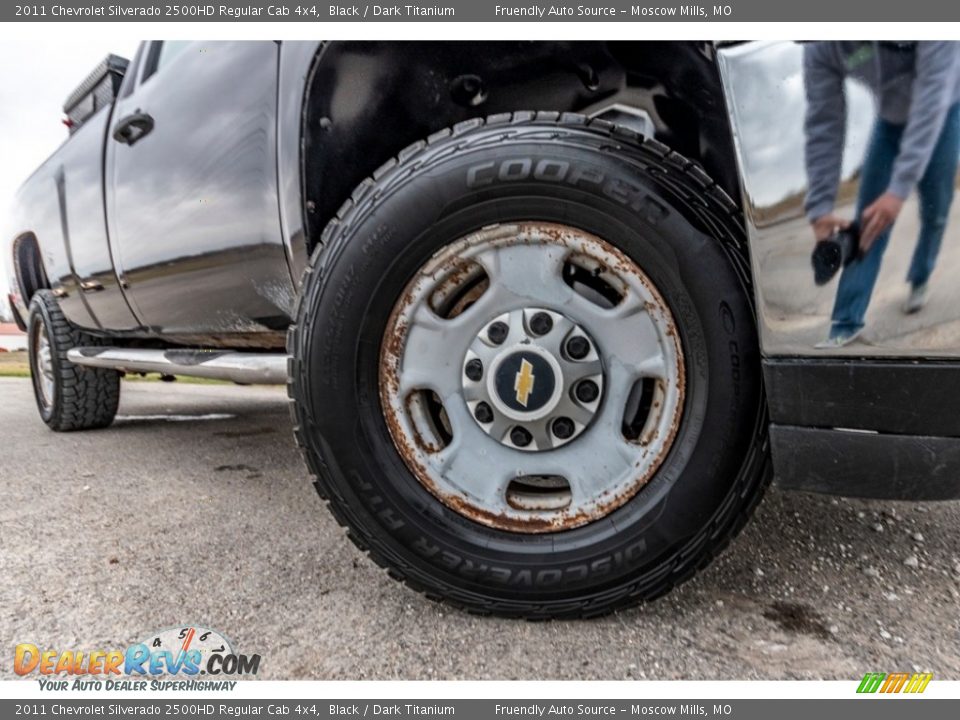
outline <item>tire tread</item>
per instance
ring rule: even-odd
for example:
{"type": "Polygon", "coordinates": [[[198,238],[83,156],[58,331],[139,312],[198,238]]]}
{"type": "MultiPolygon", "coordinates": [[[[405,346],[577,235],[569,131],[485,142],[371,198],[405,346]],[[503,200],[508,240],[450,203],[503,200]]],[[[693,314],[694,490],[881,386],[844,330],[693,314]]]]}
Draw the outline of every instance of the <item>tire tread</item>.
{"type": "Polygon", "coordinates": [[[96,346],[104,344],[103,340],[84,332],[70,323],[63,314],[52,291],[44,289],[36,292],[31,301],[31,316],[35,313],[42,315],[49,334],[51,350],[56,356],[56,365],[59,402],[55,402],[49,418],[44,421],[55,431],[66,432],[105,428],[111,424],[118,409],[120,393],[120,374],[115,370],[90,368],[74,364],[67,359],[68,349],[84,346],[96,346]]]}

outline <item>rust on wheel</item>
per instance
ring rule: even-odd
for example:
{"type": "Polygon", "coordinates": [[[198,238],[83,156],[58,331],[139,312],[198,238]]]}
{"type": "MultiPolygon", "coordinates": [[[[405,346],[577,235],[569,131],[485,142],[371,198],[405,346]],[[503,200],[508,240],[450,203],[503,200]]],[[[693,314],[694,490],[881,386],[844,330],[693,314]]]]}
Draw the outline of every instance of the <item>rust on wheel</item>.
{"type": "Polygon", "coordinates": [[[548,533],[570,529],[601,519],[632,498],[653,477],[671,449],[681,419],[685,389],[684,355],[671,311],[658,290],[639,266],[609,242],[573,227],[544,222],[519,222],[488,227],[448,244],[426,262],[408,284],[390,314],[380,353],[379,393],[389,433],[405,464],[429,492],[451,509],[481,524],[518,533],[548,533]]]}

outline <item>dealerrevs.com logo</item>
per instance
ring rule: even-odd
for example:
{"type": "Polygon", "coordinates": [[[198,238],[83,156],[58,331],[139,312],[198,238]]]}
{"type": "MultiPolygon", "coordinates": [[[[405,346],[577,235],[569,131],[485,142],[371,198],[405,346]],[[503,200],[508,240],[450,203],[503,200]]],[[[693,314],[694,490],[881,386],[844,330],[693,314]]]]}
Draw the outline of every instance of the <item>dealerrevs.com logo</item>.
{"type": "Polygon", "coordinates": [[[227,639],[218,631],[196,626],[181,626],[152,633],[142,640],[123,649],[67,650],[43,649],[32,643],[21,643],[16,646],[14,656],[14,672],[21,676],[37,676],[43,690],[142,690],[149,689],[186,690],[232,690],[237,681],[228,678],[256,676],[262,656],[237,653],[227,639]]]}

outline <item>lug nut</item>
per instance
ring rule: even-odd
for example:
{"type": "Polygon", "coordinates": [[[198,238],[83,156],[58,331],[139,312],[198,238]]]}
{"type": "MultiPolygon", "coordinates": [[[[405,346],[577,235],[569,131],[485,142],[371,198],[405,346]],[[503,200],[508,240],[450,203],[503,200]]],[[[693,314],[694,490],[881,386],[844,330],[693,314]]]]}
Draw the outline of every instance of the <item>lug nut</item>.
{"type": "Polygon", "coordinates": [[[553,321],[550,315],[544,312],[536,312],[530,320],[530,328],[533,333],[539,336],[545,335],[550,332],[553,326],[553,321]]]}
{"type": "Polygon", "coordinates": [[[509,328],[505,322],[497,321],[490,325],[487,331],[487,336],[492,343],[499,345],[504,342],[509,332],[509,328]]]}
{"type": "Polygon", "coordinates": [[[559,417],[553,421],[552,426],[553,433],[557,438],[562,440],[570,438],[573,434],[575,430],[574,422],[569,418],[565,417],[559,417]]]}
{"type": "Polygon", "coordinates": [[[566,350],[568,355],[575,360],[580,360],[586,357],[590,351],[590,342],[584,337],[579,335],[570,338],[566,344],[566,350]]]}
{"type": "Polygon", "coordinates": [[[524,428],[517,426],[511,430],[510,435],[511,442],[518,447],[525,447],[530,444],[532,437],[528,431],[524,428]]]}
{"type": "Polygon", "coordinates": [[[477,358],[473,358],[467,362],[464,372],[467,378],[472,381],[477,381],[481,380],[483,373],[483,363],[477,358]]]}
{"type": "Polygon", "coordinates": [[[592,403],[599,397],[599,388],[595,382],[591,380],[583,380],[575,387],[575,395],[578,400],[585,403],[592,403]]]}
{"type": "Polygon", "coordinates": [[[485,424],[493,421],[493,412],[490,406],[485,402],[480,402],[475,406],[474,414],[477,421],[485,424]]]}

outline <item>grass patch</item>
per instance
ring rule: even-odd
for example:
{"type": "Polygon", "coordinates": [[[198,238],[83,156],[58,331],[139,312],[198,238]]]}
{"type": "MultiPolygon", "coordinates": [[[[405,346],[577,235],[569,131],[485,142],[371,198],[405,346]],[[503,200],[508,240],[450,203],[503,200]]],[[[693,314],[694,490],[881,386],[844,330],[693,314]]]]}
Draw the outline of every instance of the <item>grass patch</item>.
{"type": "MultiPolygon", "coordinates": [[[[216,379],[182,376],[175,376],[177,383],[208,385],[233,385],[234,382],[216,379]]],[[[137,374],[126,374],[122,380],[132,382],[162,382],[159,374],[148,374],[144,376],[137,374]]]]}
{"type": "Polygon", "coordinates": [[[27,353],[22,350],[17,352],[0,352],[0,377],[29,377],[30,373],[27,353]]]}

